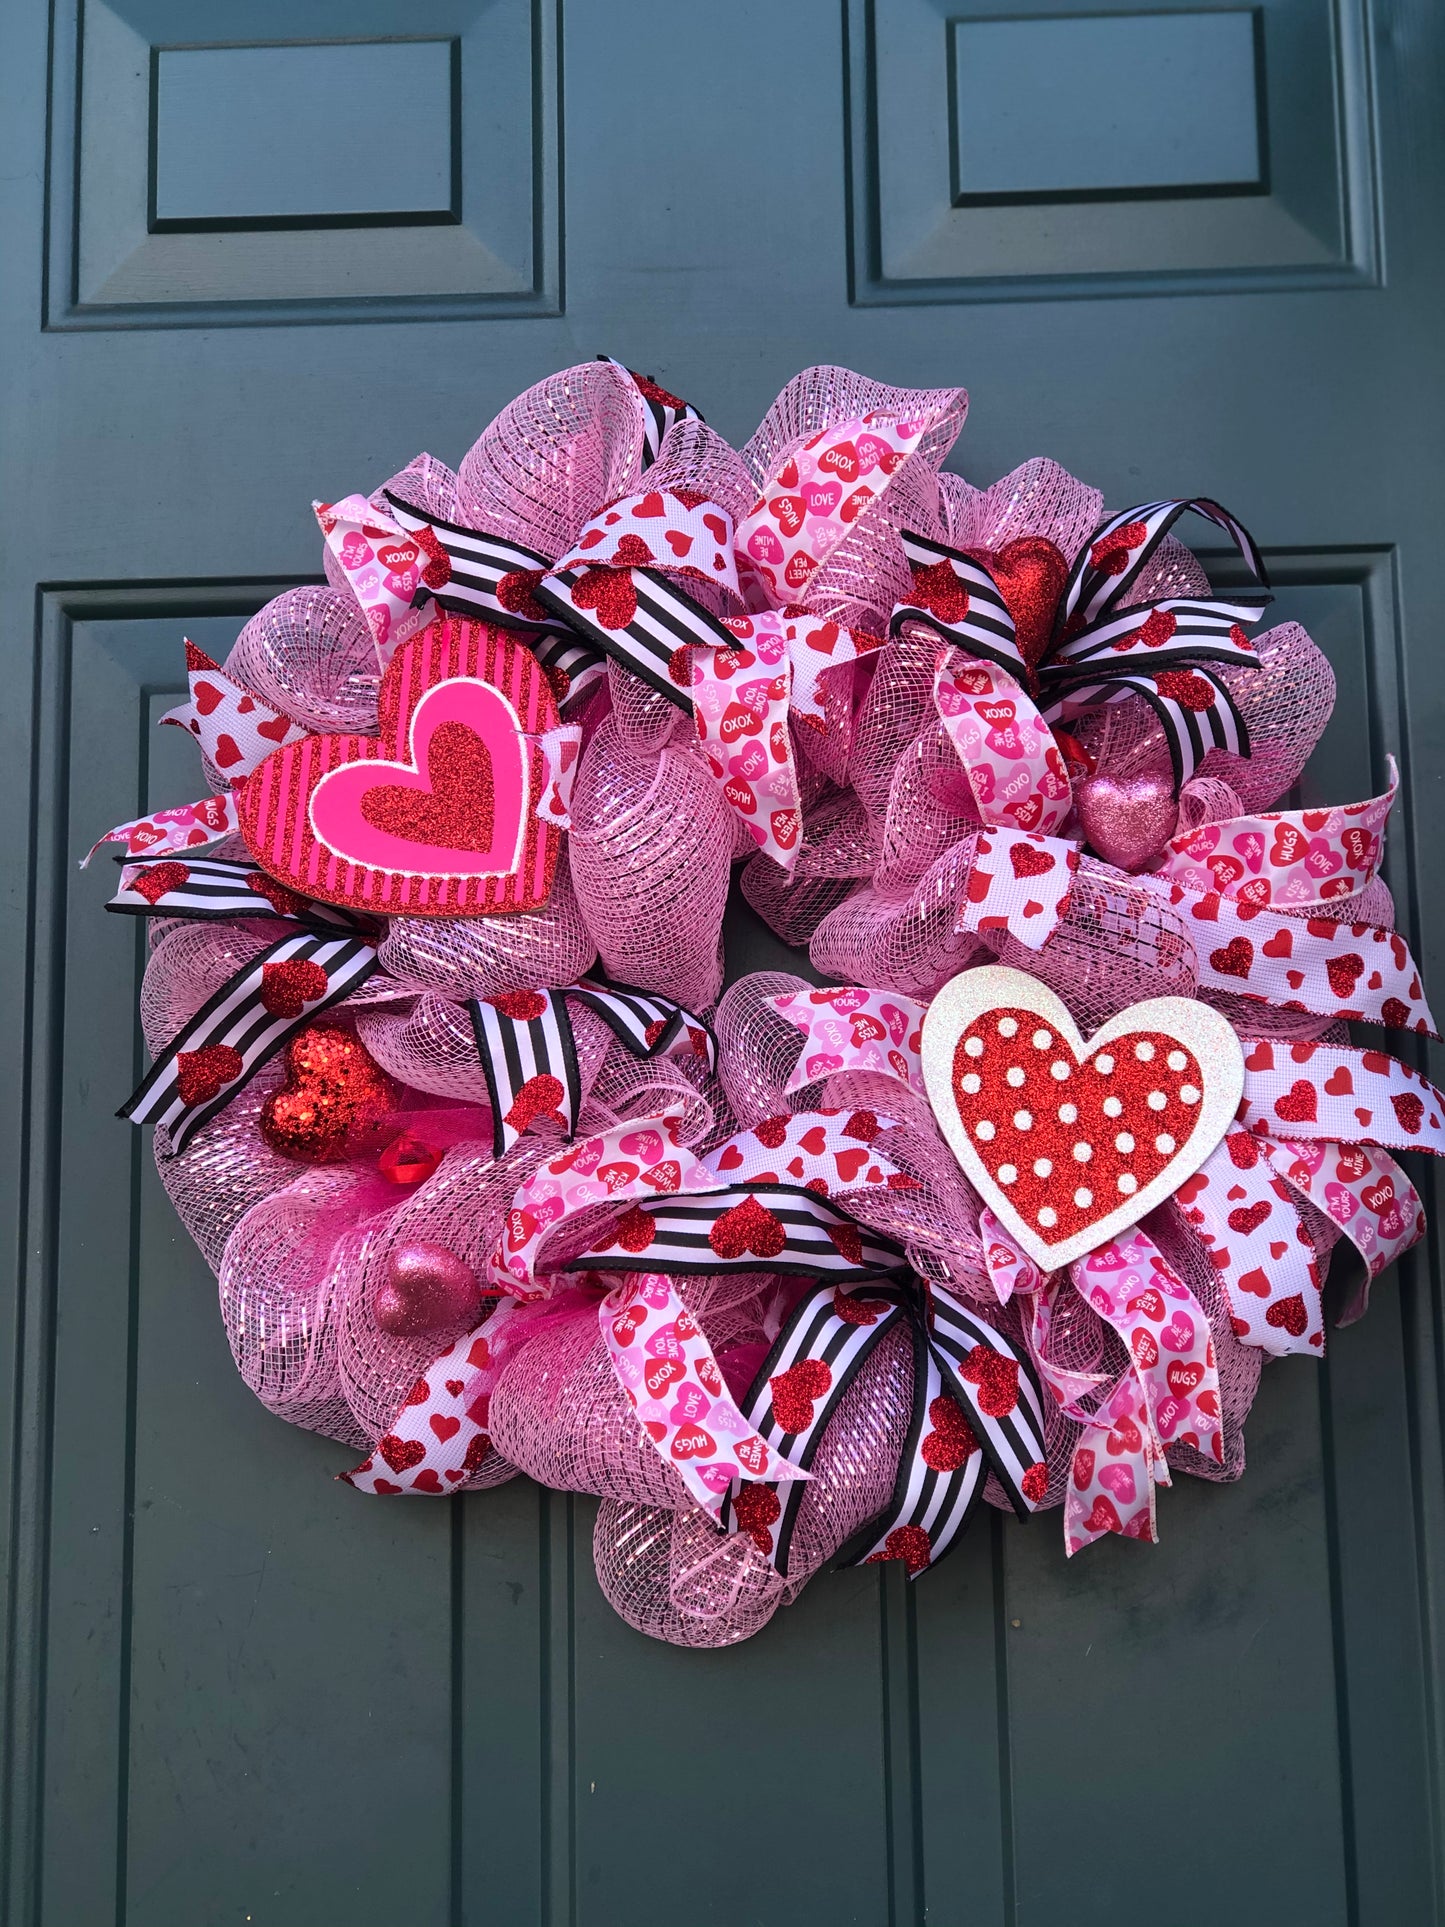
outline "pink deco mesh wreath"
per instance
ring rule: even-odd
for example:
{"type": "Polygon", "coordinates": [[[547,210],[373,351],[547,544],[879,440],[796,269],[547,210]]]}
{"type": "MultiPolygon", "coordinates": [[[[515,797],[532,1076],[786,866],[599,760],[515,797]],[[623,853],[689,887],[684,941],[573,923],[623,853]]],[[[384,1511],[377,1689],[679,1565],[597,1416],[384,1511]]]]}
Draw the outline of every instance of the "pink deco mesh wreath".
{"type": "Polygon", "coordinates": [[[626,1622],[677,1645],[724,1646],[751,1636],[825,1564],[899,1560],[916,1577],[950,1550],[981,1501],[1027,1517],[1059,1506],[1068,1555],[1106,1533],[1154,1541],[1158,1494],[1177,1474],[1231,1481],[1244,1471],[1244,1428],[1264,1358],[1324,1351],[1321,1285],[1332,1255],[1346,1277],[1341,1324],[1362,1314],[1373,1278],[1422,1234],[1420,1199],[1393,1152],[1445,1150],[1441,1097],[1379,1041],[1353,1046],[1348,1025],[1435,1032],[1379,868],[1394,791],[1324,809],[1281,808],[1331,713],[1331,669],[1298,625],[1265,626],[1266,569],[1247,531],[1212,500],[1163,499],[1120,510],[1043,458],[980,490],[941,469],[967,411],[962,390],[902,391],[826,366],[798,375],[739,452],[657,384],[605,359],[552,376],[511,403],[452,470],[425,454],[378,488],[317,507],[328,587],[289,590],[248,621],[223,665],[186,644],[188,698],[164,720],[195,735],[210,794],[108,833],[122,848],[113,909],[151,919],[141,1012],[154,1067],[121,1114],[153,1125],[161,1181],[212,1270],[237,1369],[270,1411],[350,1447],[358,1494],[442,1496],[516,1477],[597,1495],[596,1572],[626,1622]],[[746,900],[799,959],[723,986],[722,917],[734,869],[746,900]],[[1255,585],[1217,592],[1179,535],[1189,515],[1225,532],[1255,585]]]}

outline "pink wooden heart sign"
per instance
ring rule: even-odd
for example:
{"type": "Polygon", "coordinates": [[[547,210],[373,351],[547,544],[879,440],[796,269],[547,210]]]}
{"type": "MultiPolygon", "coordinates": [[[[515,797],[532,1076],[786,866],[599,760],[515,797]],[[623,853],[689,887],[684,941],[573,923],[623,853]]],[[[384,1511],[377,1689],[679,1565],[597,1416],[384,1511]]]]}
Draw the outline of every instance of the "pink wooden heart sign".
{"type": "Polygon", "coordinates": [[[312,898],[386,915],[455,916],[525,911],[547,901],[562,833],[537,815],[547,764],[535,740],[558,725],[552,689],[532,653],[497,629],[448,617],[430,625],[396,651],[380,684],[378,736],[309,736],[268,756],[236,792],[241,831],[258,862],[272,875],[312,898]]]}

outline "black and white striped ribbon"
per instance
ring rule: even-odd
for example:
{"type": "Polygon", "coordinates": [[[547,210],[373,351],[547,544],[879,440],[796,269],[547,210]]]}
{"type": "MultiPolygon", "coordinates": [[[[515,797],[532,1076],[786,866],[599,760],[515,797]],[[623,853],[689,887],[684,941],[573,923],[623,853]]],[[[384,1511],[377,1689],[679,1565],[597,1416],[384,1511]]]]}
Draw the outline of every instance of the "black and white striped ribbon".
{"type": "Polygon", "coordinates": [[[1043,1495],[1046,1455],[1043,1395],[1031,1362],[996,1330],[946,1294],[936,1290],[931,1295],[928,1321],[930,1346],[943,1374],[944,1388],[960,1402],[991,1466],[1020,1518],[1029,1516],[1043,1495]],[[1007,1401],[994,1393],[1013,1387],[1017,1400],[1005,1410],[996,1409],[1007,1401]]]}
{"type": "Polygon", "coordinates": [[[713,1069],[717,1050],[709,1026],[675,1001],[649,992],[587,980],[561,989],[522,990],[468,1003],[492,1110],[494,1154],[499,1157],[514,1144],[537,1115],[559,1118],[565,1137],[574,1136],[581,1103],[580,1074],[568,1002],[574,998],[599,1016],[632,1054],[645,1059],[695,1050],[713,1069]]]}
{"type": "Polygon", "coordinates": [[[562,992],[548,989],[470,1000],[469,1006],[492,1111],[494,1156],[503,1156],[539,1115],[559,1118],[565,1137],[573,1137],[581,1101],[581,1083],[572,1028],[562,992]]]}
{"type": "Polygon", "coordinates": [[[1016,641],[1014,621],[993,578],[982,565],[966,554],[905,530],[901,541],[916,583],[924,573],[947,569],[967,600],[963,615],[948,618],[921,601],[906,601],[896,605],[889,623],[890,635],[897,637],[906,621],[918,621],[928,625],[944,640],[962,645],[970,655],[991,661],[1014,673],[1027,670],[1016,641]]]}
{"type": "Polygon", "coordinates": [[[716,1041],[709,1024],[669,998],[638,989],[607,984],[585,978],[566,993],[607,1022],[624,1046],[639,1058],[676,1054],[683,1047],[704,1058],[709,1070],[716,1068],[716,1041]]]}
{"type": "Polygon", "coordinates": [[[1161,542],[1183,515],[1192,511],[1223,529],[1234,542],[1255,580],[1267,589],[1268,577],[1263,558],[1248,530],[1222,506],[1208,498],[1173,498],[1130,507],[1108,517],[1096,530],[1073,565],[1061,601],[1058,624],[1064,635],[1098,622],[1107,611],[1128,603],[1141,574],[1161,542]],[[1138,539],[1123,543],[1119,538],[1137,527],[1138,539]]]}
{"type": "Polygon", "coordinates": [[[821,1195],[798,1185],[739,1184],[699,1196],[679,1195],[632,1207],[624,1218],[585,1252],[567,1260],[567,1270],[641,1269],[680,1274],[740,1269],[820,1276],[834,1280],[888,1277],[907,1269],[902,1246],[865,1227],[821,1195]]]}
{"type": "Polygon", "coordinates": [[[548,559],[520,544],[426,516],[388,491],[387,498],[397,523],[412,535],[427,539],[427,548],[443,550],[448,568],[447,580],[433,585],[424,579],[415,599],[419,603],[430,599],[449,612],[516,630],[545,670],[560,672],[567,680],[559,705],[565,717],[582,704],[605,673],[605,656],[592,642],[578,635],[576,626],[546,613],[527,613],[525,603],[532,596],[535,580],[550,567],[548,559]],[[502,586],[508,577],[527,579],[513,582],[518,594],[512,596],[502,586]]]}
{"type": "Polygon", "coordinates": [[[644,470],[657,460],[664,438],[675,422],[682,419],[704,420],[695,407],[661,388],[651,377],[639,374],[608,355],[598,355],[597,359],[620,369],[634,384],[643,402],[646,415],[642,464],[644,470]]]}
{"type": "Polygon", "coordinates": [[[360,986],[379,967],[374,946],[360,939],[331,937],[307,932],[286,937],[253,959],[219,988],[166,1047],[118,1116],[165,1126],[172,1153],[182,1151],[198,1129],[223,1108],[294,1032],[360,986]],[[291,985],[284,985],[278,966],[312,964],[326,975],[325,991],[297,1007],[291,985]]]}
{"type": "Polygon", "coordinates": [[[1246,758],[1250,753],[1250,738],[1242,715],[1223,679],[1202,665],[1191,664],[1174,672],[1208,687],[1213,700],[1201,709],[1180,701],[1159,687],[1159,675],[1142,673],[1112,675],[1070,688],[1065,695],[1042,708],[1045,720],[1053,724],[1094,704],[1117,702],[1134,695],[1142,696],[1159,717],[1171,756],[1176,787],[1189,779],[1210,750],[1218,747],[1246,758]]]}
{"type": "Polygon", "coordinates": [[[1257,653],[1240,626],[1258,621],[1269,598],[1253,595],[1225,598],[1172,597],[1147,606],[1115,612],[1060,646],[1041,674],[1045,687],[1058,687],[1069,675],[1084,676],[1097,669],[1099,658],[1124,662],[1145,657],[1151,667],[1166,668],[1179,663],[1201,660],[1257,664],[1257,653]]]}
{"type": "Polygon", "coordinates": [[[868,1523],[838,1555],[839,1565],[859,1565],[902,1558],[912,1578],[938,1562],[962,1534],[982,1493],[988,1461],[957,1400],[947,1388],[937,1352],[928,1343],[920,1321],[913,1321],[914,1359],[914,1395],[909,1431],[901,1453],[895,1487],[884,1515],[868,1523]],[[951,1450],[941,1456],[928,1451],[924,1441],[942,1438],[951,1450]]]}
{"type": "MultiPolygon", "coordinates": [[[[770,1446],[807,1471],[837,1404],[879,1340],[905,1317],[913,1328],[914,1366],[912,1417],[890,1503],[842,1550],[842,1564],[902,1556],[912,1577],[941,1558],[961,1532],[982,1489],[986,1470],[993,1470],[1020,1516],[1026,1518],[1045,1495],[1047,1478],[1042,1395],[1030,1362],[1006,1338],[938,1291],[926,1304],[917,1280],[846,1290],[822,1283],[797,1305],[741,1405],[742,1415],[770,1446]],[[776,1407],[785,1389],[811,1361],[821,1368],[793,1390],[780,1421],[776,1407]],[[783,1429],[811,1399],[808,1421],[796,1432],[783,1429]]],[[[807,1486],[771,1486],[778,1505],[769,1556],[785,1574],[793,1527],[807,1486]]],[[[746,1528],[759,1498],[734,1487],[723,1504],[722,1523],[746,1528]]]]}
{"type": "Polygon", "coordinates": [[[359,933],[372,929],[370,921],[341,907],[305,899],[272,879],[253,862],[172,853],[147,859],[123,858],[122,885],[104,907],[117,913],[203,920],[210,918],[271,918],[302,923],[332,933],[359,933]]]}
{"type": "MultiPolygon", "coordinates": [[[[771,1448],[801,1470],[809,1470],[833,1414],[857,1372],[881,1338],[907,1316],[901,1294],[865,1288],[848,1298],[854,1317],[842,1317],[837,1308],[842,1292],[831,1282],[817,1286],[800,1300],[758,1373],[742,1408],[743,1415],[771,1448]],[[811,1417],[796,1431],[789,1431],[773,1409],[773,1383],[801,1362],[815,1360],[827,1370],[829,1381],[812,1401],[811,1417]]],[[[808,1486],[805,1481],[768,1482],[780,1508],[772,1525],[770,1558],[779,1572],[786,1575],[798,1511],[808,1486]]],[[[731,1531],[746,1523],[747,1511],[737,1512],[738,1486],[724,1496],[719,1521],[731,1531]]]]}
{"type": "Polygon", "coordinates": [[[574,603],[572,590],[585,578],[602,572],[580,568],[553,571],[537,586],[536,599],[589,642],[691,715],[692,707],[690,679],[681,667],[680,651],[691,645],[736,648],[738,638],[715,617],[660,573],[644,568],[606,572],[630,577],[636,605],[633,615],[619,627],[608,627],[597,612],[574,603]],[[681,683],[673,678],[674,667],[684,677],[681,683]]]}

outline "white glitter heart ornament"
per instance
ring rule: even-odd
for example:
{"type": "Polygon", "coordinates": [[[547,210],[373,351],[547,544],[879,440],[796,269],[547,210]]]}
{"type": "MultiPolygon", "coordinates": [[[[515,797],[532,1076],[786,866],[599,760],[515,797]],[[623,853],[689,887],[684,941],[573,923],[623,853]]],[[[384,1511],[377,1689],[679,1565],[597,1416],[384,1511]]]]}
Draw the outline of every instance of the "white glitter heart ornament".
{"type": "Polygon", "coordinates": [[[1111,1018],[1086,1043],[1058,995],[1026,973],[998,965],[967,970],[944,986],[927,1009],[920,1042],[925,1085],[934,1116],[966,1175],[1022,1249],[1046,1270],[1069,1264],[1133,1224],[1172,1194],[1221,1141],[1242,1097],[1244,1069],[1240,1043],[1228,1021],[1204,1002],[1174,997],[1145,1000],[1111,1018]]]}

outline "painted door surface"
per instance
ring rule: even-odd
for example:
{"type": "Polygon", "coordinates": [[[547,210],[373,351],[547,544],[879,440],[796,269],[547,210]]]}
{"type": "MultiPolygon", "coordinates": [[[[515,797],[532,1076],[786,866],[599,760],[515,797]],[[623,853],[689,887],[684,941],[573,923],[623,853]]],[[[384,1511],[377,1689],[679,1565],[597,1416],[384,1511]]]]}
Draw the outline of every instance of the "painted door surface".
{"type": "MultiPolygon", "coordinates": [[[[320,572],[310,500],[371,486],[423,447],[453,463],[500,405],[541,374],[604,350],[662,378],[737,442],[800,365],[831,360],[906,385],[966,384],[974,405],[952,462],[977,483],[1046,452],[1123,503],[1204,492],[1229,504],[1264,543],[1281,600],[1331,655],[1342,692],[1308,794],[1340,801],[1378,793],[1390,748],[1407,772],[1387,869],[1410,940],[1445,996],[1439,821],[1445,785],[1445,676],[1439,657],[1444,14],[1432,0],[1053,0],[738,0],[712,9],[642,0],[8,0],[0,75],[0,548],[5,891],[3,1461],[7,1509],[3,1906],[14,1927],[475,1927],[752,1927],[1028,1927],[1181,1920],[1263,1927],[1421,1927],[1440,1920],[1441,1347],[1432,1235],[1319,1365],[1292,1359],[1267,1370],[1239,1487],[1180,1482],[1164,1500],[1158,1549],[1109,1540],[1066,1565],[1054,1513],[1026,1530],[993,1516],[915,1590],[895,1566],[824,1577],[742,1649],[698,1654],[644,1642],[607,1611],[590,1570],[591,1504],[516,1483],[460,1501],[385,1506],[333,1482],[345,1451],[268,1417],[231,1369],[210,1277],[160,1192],[142,1135],[112,1118],[144,1064],[135,1019],[141,937],[74,861],[100,827],[197,792],[189,746],[151,725],[180,692],[182,632],[216,654],[269,595],[320,572]]],[[[779,947],[740,916],[729,962],[755,968],[779,947]]]]}

